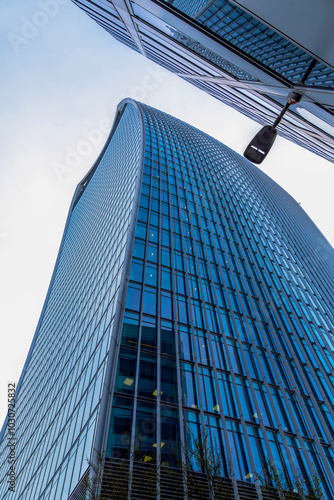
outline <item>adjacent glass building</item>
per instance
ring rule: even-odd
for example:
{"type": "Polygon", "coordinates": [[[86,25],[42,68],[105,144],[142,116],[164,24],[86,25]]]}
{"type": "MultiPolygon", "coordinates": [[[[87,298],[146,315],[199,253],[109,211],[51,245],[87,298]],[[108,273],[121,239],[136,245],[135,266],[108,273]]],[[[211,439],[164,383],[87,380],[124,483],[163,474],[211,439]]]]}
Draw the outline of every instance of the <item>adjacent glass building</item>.
{"type": "Polygon", "coordinates": [[[302,0],[271,2],[263,0],[71,0],[116,39],[235,109],[264,125],[271,125],[280,112],[291,89],[296,88],[303,96],[301,103],[291,107],[278,127],[278,133],[284,137],[332,162],[334,158],[334,46],[331,21],[334,16],[334,7],[327,0],[302,0]],[[315,64],[304,85],[299,85],[309,66],[315,64]]]}
{"type": "Polygon", "coordinates": [[[176,466],[171,449],[182,444],[181,450],[191,449],[204,428],[210,443],[218,445],[223,461],[223,474],[229,477],[236,499],[263,498],[258,476],[270,459],[290,480],[299,475],[308,478],[315,469],[322,480],[326,500],[334,499],[334,317],[334,250],[299,205],[263,172],[218,141],[175,118],[128,99],[119,105],[112,132],[97,162],[78,187],[71,206],[59,254],[41,318],[17,390],[16,408],[17,428],[16,496],[7,490],[8,454],[6,421],[1,434],[0,496],[5,500],[13,498],[25,500],[82,498],[82,478],[87,472],[89,458],[94,458],[93,449],[106,454],[107,463],[128,456],[129,443],[139,437],[142,444],[140,452],[144,462],[154,463],[157,458],[176,466]]]}

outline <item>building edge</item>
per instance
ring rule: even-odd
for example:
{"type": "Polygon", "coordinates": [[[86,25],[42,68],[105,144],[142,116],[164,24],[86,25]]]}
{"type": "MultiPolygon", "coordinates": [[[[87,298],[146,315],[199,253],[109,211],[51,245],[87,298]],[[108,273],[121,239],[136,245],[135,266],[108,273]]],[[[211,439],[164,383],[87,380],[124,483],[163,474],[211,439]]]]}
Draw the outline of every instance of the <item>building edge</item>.
{"type": "MultiPolygon", "coordinates": [[[[124,110],[126,103],[130,102],[134,105],[137,104],[133,100],[126,98],[119,103],[112,127],[108,137],[98,157],[88,172],[76,187],[69,209],[65,223],[62,237],[54,267],[43,306],[35,331],[21,374],[17,384],[15,397],[17,398],[25,376],[38,336],[50,295],[57,272],[66,236],[73,209],[79,200],[87,185],[95,172],[103,157],[116,131],[124,110]]],[[[8,413],[7,413],[0,432],[0,443],[2,442],[8,421],[8,413]]]]}
{"type": "MultiPolygon", "coordinates": [[[[99,413],[97,418],[96,427],[90,461],[94,465],[98,466],[101,455],[103,456],[106,450],[109,428],[108,423],[110,419],[111,412],[118,357],[127,290],[129,281],[129,276],[135,235],[135,231],[138,215],[143,168],[144,163],[143,160],[145,148],[145,129],[143,121],[143,114],[137,102],[130,98],[125,98],[119,104],[116,111],[115,124],[118,124],[127,105],[132,105],[138,112],[140,119],[140,125],[142,137],[138,171],[132,211],[131,220],[128,232],[129,235],[126,248],[124,261],[115,315],[115,322],[110,333],[110,339],[108,360],[104,380],[99,413]]],[[[91,468],[91,479],[95,475],[94,468],[91,468]]]]}

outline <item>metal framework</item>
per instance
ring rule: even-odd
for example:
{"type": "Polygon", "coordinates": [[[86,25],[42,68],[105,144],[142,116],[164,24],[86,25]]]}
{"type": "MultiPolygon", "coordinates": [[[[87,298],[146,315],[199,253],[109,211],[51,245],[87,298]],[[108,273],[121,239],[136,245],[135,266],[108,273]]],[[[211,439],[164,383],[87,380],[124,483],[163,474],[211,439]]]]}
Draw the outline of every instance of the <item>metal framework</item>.
{"type": "MultiPolygon", "coordinates": [[[[294,43],[283,35],[242,9],[240,5],[228,0],[205,1],[121,0],[114,1],[100,0],[72,0],[117,39],[142,53],[152,60],[263,125],[269,125],[280,112],[289,93],[294,90],[302,94],[302,101],[289,110],[278,128],[278,134],[333,162],[334,158],[334,69],[319,61],[305,84],[300,86],[299,82],[314,55],[294,43]]],[[[316,26],[317,32],[321,33],[321,26],[316,26]]]]}

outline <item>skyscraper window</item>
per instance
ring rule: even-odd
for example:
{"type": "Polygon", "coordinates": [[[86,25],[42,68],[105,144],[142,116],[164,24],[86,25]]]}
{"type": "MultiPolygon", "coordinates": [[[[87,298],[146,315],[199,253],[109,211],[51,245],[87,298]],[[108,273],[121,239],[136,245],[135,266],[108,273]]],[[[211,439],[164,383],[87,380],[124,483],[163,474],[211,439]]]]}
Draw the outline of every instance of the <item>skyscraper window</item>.
{"type": "MultiPolygon", "coordinates": [[[[333,311],[334,251],[296,201],[259,169],[213,138],[171,116],[129,99],[119,105],[114,126],[102,153],[75,193],[45,305],[17,392],[17,499],[77,499],[87,476],[95,471],[85,459],[97,460],[97,452],[106,457],[101,491],[110,496],[108,475],[124,461],[132,468],[136,496],[138,464],[159,470],[154,479],[164,493],[177,498],[167,469],[179,470],[182,457],[191,459],[199,439],[205,435],[208,448],[215,448],[221,459],[221,474],[234,495],[241,499],[262,498],[261,474],[273,463],[291,488],[299,477],[306,479],[315,475],[320,478],[326,500],[333,499],[333,418],[334,410],[333,311]]],[[[7,428],[5,424],[1,434],[0,497],[10,499],[7,482],[7,428]]]]}

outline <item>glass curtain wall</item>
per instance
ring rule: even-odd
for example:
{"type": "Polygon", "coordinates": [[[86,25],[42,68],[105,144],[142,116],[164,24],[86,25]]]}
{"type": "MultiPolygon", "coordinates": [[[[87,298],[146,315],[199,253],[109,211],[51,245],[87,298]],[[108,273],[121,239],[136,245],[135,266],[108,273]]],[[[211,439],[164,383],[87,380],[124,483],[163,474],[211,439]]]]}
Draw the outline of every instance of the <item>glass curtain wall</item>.
{"type": "Polygon", "coordinates": [[[333,318],[330,308],[333,286],[333,250],[297,203],[265,174],[220,143],[186,124],[141,104],[145,126],[145,151],[140,202],[124,316],[107,450],[107,457],[128,457],[130,437],[140,440],[140,456],[144,461],[155,462],[157,455],[172,465],[176,462],[170,451],[181,439],[191,450],[194,440],[205,427],[211,446],[219,444],[226,475],[228,462],[232,461],[232,472],[238,480],[253,482],[270,459],[291,481],[300,474],[304,477],[312,476],[314,469],[323,477],[328,499],[332,488],[333,468],[333,318]]]}
{"type": "MultiPolygon", "coordinates": [[[[73,489],[88,466],[99,408],[110,342],[113,334],[114,322],[138,174],[140,151],[140,122],[138,113],[132,107],[128,107],[93,169],[79,186],[72,204],[56,266],[42,314],[16,395],[16,485],[15,498],[26,499],[67,499],[73,489]]],[[[8,430],[5,423],[2,431],[0,449],[0,497],[5,500],[14,498],[12,492],[8,490],[8,430]]]]}
{"type": "MultiPolygon", "coordinates": [[[[196,438],[206,431],[210,446],[219,448],[225,475],[259,487],[258,475],[270,460],[292,482],[299,475],[307,479],[315,470],[322,479],[327,500],[333,499],[334,469],[334,364],[333,315],[334,251],[300,206],[262,171],[216,140],[177,119],[131,100],[121,102],[114,128],[96,164],[78,188],[72,204],[50,288],[17,393],[17,499],[67,499],[87,467],[97,435],[105,434],[106,457],[129,458],[129,443],[140,440],[137,458],[153,464],[158,458],[175,466],[182,448],[194,450],[196,438]],[[110,388],[111,417],[101,404],[102,386],[110,388]]],[[[1,436],[0,498],[9,499],[7,480],[7,431],[4,425],[1,436]]]]}

